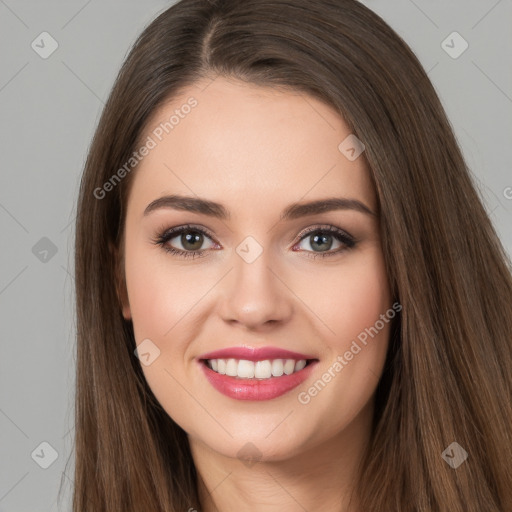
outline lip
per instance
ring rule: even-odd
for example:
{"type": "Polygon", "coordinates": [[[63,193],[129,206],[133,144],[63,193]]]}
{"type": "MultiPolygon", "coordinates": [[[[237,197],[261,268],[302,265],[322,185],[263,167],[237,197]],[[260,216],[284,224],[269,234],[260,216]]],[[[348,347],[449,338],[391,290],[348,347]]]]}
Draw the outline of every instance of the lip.
{"type": "Polygon", "coordinates": [[[281,396],[302,384],[311,374],[318,361],[316,357],[273,347],[252,348],[248,347],[232,347],[204,354],[196,360],[211,386],[224,395],[237,400],[248,400],[257,401],[270,400],[281,396]],[[206,363],[207,359],[230,359],[230,358],[254,361],[280,359],[307,360],[308,364],[301,370],[290,375],[283,375],[279,377],[271,377],[267,379],[247,379],[220,374],[208,367],[206,363]]]}
{"type": "Polygon", "coordinates": [[[287,350],[268,346],[270,347],[259,347],[255,348],[247,347],[232,347],[210,352],[202,355],[197,359],[201,360],[212,359],[241,359],[255,362],[256,361],[278,359],[292,359],[296,360],[306,359],[304,360],[318,359],[312,355],[307,355],[287,350]]]}
{"type": "Polygon", "coordinates": [[[303,369],[290,375],[284,375],[280,377],[272,377],[268,379],[246,379],[219,374],[208,367],[203,360],[199,363],[207,379],[216,390],[228,397],[239,400],[251,400],[255,401],[270,400],[285,394],[298,386],[307,379],[318,361],[316,360],[311,362],[303,369]]]}

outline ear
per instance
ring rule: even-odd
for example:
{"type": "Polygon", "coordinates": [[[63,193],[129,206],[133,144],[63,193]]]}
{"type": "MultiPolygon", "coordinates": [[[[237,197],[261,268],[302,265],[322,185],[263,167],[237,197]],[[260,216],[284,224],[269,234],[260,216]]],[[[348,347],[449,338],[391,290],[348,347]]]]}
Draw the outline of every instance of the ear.
{"type": "Polygon", "coordinates": [[[123,316],[125,320],[131,320],[131,312],[129,304],[125,277],[124,274],[124,266],[120,252],[117,247],[115,247],[113,243],[109,241],[109,249],[114,259],[116,292],[123,316]]]}

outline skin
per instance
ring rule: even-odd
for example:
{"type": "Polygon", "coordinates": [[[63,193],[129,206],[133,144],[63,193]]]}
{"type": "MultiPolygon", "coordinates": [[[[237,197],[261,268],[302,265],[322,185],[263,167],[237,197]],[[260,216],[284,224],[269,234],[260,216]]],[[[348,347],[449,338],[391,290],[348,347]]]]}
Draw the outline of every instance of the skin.
{"type": "MultiPolygon", "coordinates": [[[[377,213],[376,198],[364,156],[350,162],[337,147],[352,132],[338,113],[326,104],[297,92],[273,89],[219,77],[212,82],[199,82],[190,86],[155,113],[144,137],[193,96],[199,103],[140,163],[134,175],[127,207],[124,244],[126,289],[122,305],[124,318],[132,320],[137,345],[149,337],[161,353],[149,366],[142,366],[147,382],[167,413],[187,432],[200,483],[201,500],[205,511],[357,511],[357,495],[349,505],[356,468],[368,443],[374,404],[374,393],[384,365],[389,335],[388,322],[368,343],[308,404],[299,403],[298,395],[312,386],[350,347],[359,334],[378,320],[392,305],[378,229],[378,217],[351,210],[336,210],[280,222],[281,211],[289,204],[336,196],[357,199],[377,213]],[[197,364],[197,358],[208,351],[242,345],[253,347],[274,346],[315,356],[320,361],[304,384],[280,397],[265,401],[240,401],[222,395],[209,384],[197,364]],[[152,241],[166,229],[190,223],[208,229],[215,238],[204,237],[205,257],[185,258],[170,254],[152,241]],[[232,213],[228,221],[198,213],[162,208],[144,216],[146,205],[168,193],[196,196],[221,203],[232,213]],[[321,253],[310,235],[300,240],[304,228],[327,225],[343,229],[357,240],[356,246],[329,257],[307,257],[321,253]],[[250,265],[235,250],[248,235],[254,237],[264,250],[250,265]],[[255,465],[236,454],[250,441],[261,458],[255,465]]],[[[183,250],[180,234],[166,244],[183,250]]],[[[344,245],[334,237],[331,253],[344,245]]]]}

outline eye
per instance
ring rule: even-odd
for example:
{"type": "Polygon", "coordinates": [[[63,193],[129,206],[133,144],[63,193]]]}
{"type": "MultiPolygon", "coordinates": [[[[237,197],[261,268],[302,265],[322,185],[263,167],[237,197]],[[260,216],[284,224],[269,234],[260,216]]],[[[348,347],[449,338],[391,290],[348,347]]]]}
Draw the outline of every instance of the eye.
{"type": "MultiPolygon", "coordinates": [[[[167,252],[180,257],[191,258],[208,256],[208,249],[217,248],[221,246],[213,241],[213,235],[203,228],[190,225],[184,225],[164,231],[151,241],[155,244],[159,245],[167,252]],[[212,243],[207,247],[202,247],[207,239],[212,243]]],[[[354,247],[357,243],[353,237],[341,229],[329,225],[311,227],[301,233],[299,242],[291,249],[296,251],[295,247],[299,247],[310,257],[314,258],[318,256],[325,257],[339,254],[354,247]],[[307,242],[304,247],[300,247],[303,242],[307,242]],[[334,244],[336,250],[332,250],[334,244]]]]}
{"type": "Polygon", "coordinates": [[[353,237],[344,231],[333,226],[318,226],[306,229],[301,235],[299,244],[305,241],[307,255],[314,258],[318,256],[324,257],[331,256],[338,254],[354,247],[357,244],[353,237]],[[338,244],[337,250],[330,250],[338,244]]]}
{"type": "Polygon", "coordinates": [[[202,247],[206,239],[212,240],[211,236],[205,229],[189,225],[185,225],[167,230],[154,239],[153,243],[160,245],[165,251],[175,255],[186,257],[202,257],[207,254],[206,250],[211,248],[216,244],[211,245],[207,248],[202,247]],[[174,245],[178,245],[177,249],[174,245]]]}

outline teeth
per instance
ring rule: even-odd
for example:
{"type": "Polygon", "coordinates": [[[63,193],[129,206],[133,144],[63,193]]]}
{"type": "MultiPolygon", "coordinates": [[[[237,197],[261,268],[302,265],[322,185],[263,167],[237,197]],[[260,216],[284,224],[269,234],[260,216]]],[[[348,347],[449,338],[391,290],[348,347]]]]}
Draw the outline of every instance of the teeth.
{"type": "Polygon", "coordinates": [[[294,371],[296,372],[302,369],[306,366],[306,361],[304,360],[300,360],[296,362],[295,365],[294,371]]]}
{"type": "Polygon", "coordinates": [[[217,372],[220,374],[226,374],[226,361],[222,359],[218,359],[220,360],[210,360],[210,363],[212,367],[212,369],[214,369],[213,366],[212,361],[216,361],[218,366],[217,372]]]}
{"type": "Polygon", "coordinates": [[[260,361],[256,362],[255,366],[254,375],[255,378],[263,379],[270,378],[272,375],[272,365],[270,361],[268,360],[264,360],[266,361],[260,361]]]}
{"type": "Polygon", "coordinates": [[[232,359],[212,359],[207,361],[208,367],[220,374],[224,374],[229,376],[250,379],[268,379],[272,377],[281,377],[283,374],[290,375],[303,369],[306,365],[306,360],[300,360],[296,361],[292,359],[286,359],[266,360],[253,362],[248,360],[238,360],[232,359]]]}
{"type": "Polygon", "coordinates": [[[251,361],[245,360],[240,360],[238,363],[238,369],[237,376],[243,378],[254,378],[255,374],[255,363],[251,361]]]}
{"type": "Polygon", "coordinates": [[[272,376],[276,376],[276,377],[284,375],[283,374],[283,360],[279,359],[272,361],[272,376]]]}
{"type": "Polygon", "coordinates": [[[284,364],[284,373],[287,375],[294,373],[295,363],[295,361],[293,360],[286,360],[286,362],[284,364]]]}
{"type": "Polygon", "coordinates": [[[238,366],[237,361],[234,359],[228,359],[226,365],[226,375],[235,377],[236,375],[237,377],[238,366]]]}

